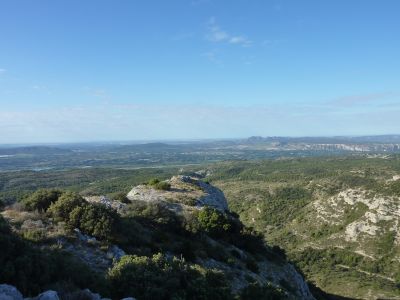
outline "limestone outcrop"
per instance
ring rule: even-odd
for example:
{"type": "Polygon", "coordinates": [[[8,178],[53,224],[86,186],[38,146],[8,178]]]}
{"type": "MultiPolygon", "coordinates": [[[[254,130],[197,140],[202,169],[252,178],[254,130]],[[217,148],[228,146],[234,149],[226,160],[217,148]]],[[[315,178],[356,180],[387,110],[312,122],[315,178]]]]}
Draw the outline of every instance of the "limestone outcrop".
{"type": "Polygon", "coordinates": [[[127,198],[132,201],[159,202],[167,203],[171,209],[175,210],[179,207],[186,206],[192,207],[200,209],[205,206],[213,207],[223,212],[228,211],[228,206],[226,198],[221,190],[197,178],[190,176],[178,175],[180,176],[175,176],[165,182],[170,183],[170,189],[166,190],[159,190],[150,185],[140,185],[135,187],[127,194],[127,198]]]}

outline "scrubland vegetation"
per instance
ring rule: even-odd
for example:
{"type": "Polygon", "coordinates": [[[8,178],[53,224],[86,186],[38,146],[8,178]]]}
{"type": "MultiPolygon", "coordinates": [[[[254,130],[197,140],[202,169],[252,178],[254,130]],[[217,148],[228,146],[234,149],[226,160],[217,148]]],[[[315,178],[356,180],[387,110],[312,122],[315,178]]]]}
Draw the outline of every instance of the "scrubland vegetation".
{"type": "Polygon", "coordinates": [[[330,293],[362,299],[369,290],[382,297],[399,297],[400,283],[398,257],[400,250],[395,241],[395,231],[389,231],[392,225],[379,224],[386,231],[377,233],[376,239],[360,240],[357,244],[344,240],[347,225],[362,219],[369,207],[360,202],[342,207],[343,210],[337,223],[322,222],[318,217],[318,209],[313,206],[314,201],[324,204],[329,198],[349,189],[365,191],[367,197],[399,197],[400,180],[393,180],[393,176],[400,174],[400,161],[398,156],[384,158],[345,157],[337,158],[314,158],[256,162],[229,162],[218,165],[207,179],[225,191],[231,209],[240,215],[242,221],[248,226],[252,226],[263,233],[266,240],[285,249],[289,259],[295,262],[298,268],[309,280],[330,293]],[[357,252],[360,247],[367,253],[377,253],[371,258],[357,252]]]}
{"type": "Polygon", "coordinates": [[[244,264],[254,272],[258,272],[256,260],[263,256],[278,261],[285,260],[266,246],[260,237],[242,225],[235,216],[226,215],[212,208],[206,208],[192,215],[180,217],[161,204],[131,203],[126,206],[126,211],[121,215],[102,204],[88,202],[79,194],[75,192],[49,189],[40,189],[7,210],[18,217],[10,222],[16,232],[12,232],[6,220],[1,216],[0,248],[7,250],[0,253],[0,264],[5,267],[0,273],[0,281],[15,285],[26,295],[34,295],[46,288],[54,288],[68,297],[85,288],[116,298],[134,295],[138,299],[234,299],[249,299],[254,295],[274,295],[274,299],[281,299],[285,294],[273,285],[262,286],[254,283],[235,296],[230,289],[229,280],[223,272],[202,267],[194,262],[198,259],[211,259],[231,264],[240,263],[242,254],[221,245],[235,245],[248,252],[244,264]],[[104,248],[116,243],[128,254],[110,268],[101,272],[94,272],[86,265],[56,245],[58,239],[74,239],[76,229],[83,233],[96,238],[104,248]],[[38,220],[46,226],[42,236],[36,237],[36,229],[22,230],[27,221],[35,224],[38,220]],[[54,232],[54,228],[62,228],[62,234],[54,232]],[[217,243],[209,241],[209,237],[216,239],[217,243]]]}
{"type": "MultiPolygon", "coordinates": [[[[106,296],[119,297],[134,292],[139,300],[163,294],[182,299],[193,293],[200,295],[198,299],[209,299],[209,290],[221,289],[221,299],[233,299],[226,287],[230,279],[225,274],[215,273],[199,265],[198,260],[212,259],[229,265],[245,267],[256,274],[260,272],[258,262],[261,256],[272,261],[284,263],[288,259],[319,289],[318,296],[325,300],[324,291],[334,294],[362,298],[365,293],[372,290],[378,295],[397,297],[399,288],[400,277],[395,259],[399,252],[393,232],[382,233],[376,240],[365,242],[363,249],[383,255],[371,258],[356,251],[356,245],[344,241],[343,233],[348,225],[362,217],[369,208],[362,203],[344,207],[339,224],[319,223],[312,205],[316,201],[323,201],[347,189],[365,190],[368,196],[400,197],[400,181],[391,179],[400,173],[400,161],[398,156],[383,158],[352,157],[271,160],[254,162],[248,161],[227,162],[205,166],[210,174],[203,180],[222,188],[228,199],[232,214],[223,214],[215,209],[207,208],[189,215],[178,216],[162,205],[152,203],[130,202],[125,195],[136,184],[146,184],[154,189],[169,190],[170,186],[159,186],[163,181],[179,171],[175,169],[117,170],[108,169],[2,173],[0,193],[4,206],[14,203],[12,207],[14,215],[11,231],[5,220],[1,221],[1,249],[12,249],[1,253],[0,264],[6,266],[1,274],[0,281],[13,283],[25,293],[32,295],[43,289],[55,286],[59,290],[71,290],[88,287],[106,296]],[[60,236],[71,240],[75,227],[85,234],[95,237],[104,249],[113,243],[118,245],[129,255],[110,269],[92,274],[86,265],[56,246],[60,236]],[[105,206],[86,201],[82,196],[103,194],[125,203],[126,209],[122,215],[105,206]],[[147,275],[139,280],[150,282],[153,287],[149,290],[138,282],[132,285],[130,277],[145,269],[147,275]],[[26,219],[45,224],[39,228],[24,226],[26,219]],[[18,271],[25,264],[35,266],[23,273],[18,271]],[[160,273],[172,277],[171,281],[161,282],[160,273]],[[245,259],[232,246],[245,250],[247,254],[245,259]],[[218,242],[211,243],[210,238],[218,242]]],[[[249,280],[250,285],[235,296],[241,299],[255,299],[264,295],[268,299],[282,299],[285,291],[275,286],[261,286],[249,280]]],[[[186,168],[185,173],[196,169],[186,168]]]]}

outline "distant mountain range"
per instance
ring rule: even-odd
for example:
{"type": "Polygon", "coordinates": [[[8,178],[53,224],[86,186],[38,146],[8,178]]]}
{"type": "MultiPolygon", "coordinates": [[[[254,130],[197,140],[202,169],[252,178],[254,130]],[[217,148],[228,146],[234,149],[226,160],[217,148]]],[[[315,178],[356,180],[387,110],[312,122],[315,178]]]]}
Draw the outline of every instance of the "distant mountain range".
{"type": "Polygon", "coordinates": [[[269,150],[302,150],[325,151],[342,151],[365,152],[395,152],[400,151],[400,135],[384,135],[380,136],[345,137],[269,137],[253,136],[244,141],[244,144],[257,145],[270,145],[269,150]]]}
{"type": "Polygon", "coordinates": [[[329,144],[346,143],[400,143],[400,135],[379,135],[375,136],[353,136],[355,137],[347,136],[321,137],[283,137],[275,136],[271,137],[253,136],[248,138],[247,141],[252,143],[256,142],[266,142],[299,143],[325,143],[329,144]]]}

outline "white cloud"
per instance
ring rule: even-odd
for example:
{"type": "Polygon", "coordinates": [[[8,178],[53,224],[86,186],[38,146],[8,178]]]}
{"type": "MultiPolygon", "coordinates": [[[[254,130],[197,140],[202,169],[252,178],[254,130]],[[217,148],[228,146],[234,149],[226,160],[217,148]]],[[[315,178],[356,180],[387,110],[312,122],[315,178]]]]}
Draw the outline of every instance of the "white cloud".
{"type": "Polygon", "coordinates": [[[31,86],[32,89],[36,91],[41,93],[45,93],[49,95],[53,94],[52,93],[48,87],[44,85],[41,85],[35,84],[31,86]]]}
{"type": "Polygon", "coordinates": [[[207,29],[208,31],[206,35],[207,40],[214,42],[223,42],[244,46],[250,46],[253,42],[244,36],[240,35],[232,35],[230,34],[226,31],[221,28],[217,23],[214,17],[208,21],[207,25],[207,29]]]}
{"type": "Polygon", "coordinates": [[[218,54],[216,50],[211,50],[213,51],[208,51],[201,54],[201,56],[206,57],[209,61],[218,65],[221,65],[222,63],[218,56],[218,54]]]}

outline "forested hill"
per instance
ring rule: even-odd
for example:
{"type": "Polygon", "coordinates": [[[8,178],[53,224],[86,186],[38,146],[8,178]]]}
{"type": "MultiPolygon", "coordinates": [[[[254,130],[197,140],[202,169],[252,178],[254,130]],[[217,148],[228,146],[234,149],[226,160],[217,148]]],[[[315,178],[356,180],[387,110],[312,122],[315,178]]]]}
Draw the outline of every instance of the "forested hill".
{"type": "Polygon", "coordinates": [[[225,192],[231,209],[240,215],[241,219],[247,226],[251,226],[262,232],[269,243],[284,248],[289,258],[294,261],[310,281],[328,293],[358,299],[400,299],[400,161],[398,156],[382,158],[373,158],[355,157],[291,159],[257,162],[227,162],[209,169],[211,181],[225,192]]]}

